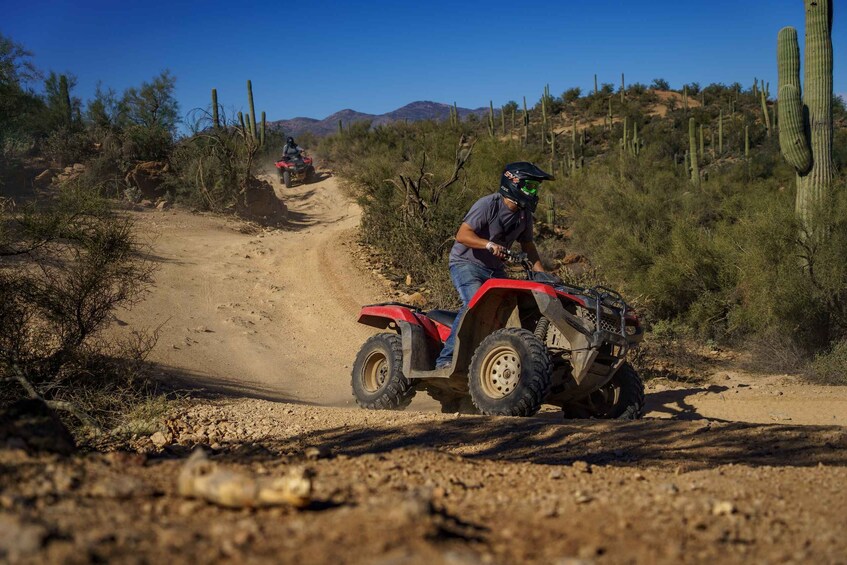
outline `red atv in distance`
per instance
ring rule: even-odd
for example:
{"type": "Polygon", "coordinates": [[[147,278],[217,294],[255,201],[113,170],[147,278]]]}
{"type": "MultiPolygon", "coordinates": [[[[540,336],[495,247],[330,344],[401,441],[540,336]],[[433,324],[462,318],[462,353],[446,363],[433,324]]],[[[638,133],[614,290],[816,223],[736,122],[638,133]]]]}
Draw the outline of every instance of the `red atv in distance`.
{"type": "Polygon", "coordinates": [[[302,181],[308,184],[315,180],[315,171],[312,158],[304,154],[299,154],[295,156],[283,156],[283,158],[275,163],[280,179],[286,188],[290,188],[295,181],[302,181]]]}
{"type": "Polygon", "coordinates": [[[458,313],[441,310],[425,311],[400,303],[386,303],[362,307],[358,322],[392,332],[376,334],[363,344],[352,367],[352,390],[358,404],[365,409],[404,409],[421,388],[441,403],[443,412],[476,412],[489,415],[532,416],[546,403],[561,406],[566,418],[602,418],[637,419],[643,415],[644,391],[642,379],[626,360],[627,352],[643,338],[643,327],[619,293],[605,287],[583,288],[566,284],[551,274],[534,272],[526,254],[509,252],[508,261],[523,265],[527,280],[489,279],[472,298],[457,330],[453,360],[450,368],[435,370],[435,361],[458,313]]]}

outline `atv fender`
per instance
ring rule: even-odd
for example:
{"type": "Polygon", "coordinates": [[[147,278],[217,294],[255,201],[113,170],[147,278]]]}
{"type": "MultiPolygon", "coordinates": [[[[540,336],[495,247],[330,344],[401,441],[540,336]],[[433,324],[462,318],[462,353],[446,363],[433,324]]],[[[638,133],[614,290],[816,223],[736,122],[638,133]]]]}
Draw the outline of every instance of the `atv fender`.
{"type": "Polygon", "coordinates": [[[490,279],[483,284],[469,304],[457,330],[454,354],[454,372],[466,373],[475,350],[485,337],[497,330],[505,327],[516,308],[538,308],[539,295],[548,297],[548,301],[558,300],[555,290],[549,286],[528,281],[508,279],[490,279]]]}
{"type": "Polygon", "coordinates": [[[437,327],[434,322],[424,315],[418,315],[410,306],[398,304],[381,304],[363,307],[358,320],[359,323],[382,329],[393,329],[399,333],[402,341],[403,359],[403,374],[410,379],[419,378],[430,375],[436,358],[442,347],[442,343],[437,327]]]}
{"type": "MultiPolygon", "coordinates": [[[[618,360],[610,366],[596,363],[602,343],[597,343],[592,328],[588,327],[583,320],[567,311],[563,305],[561,296],[550,286],[529,281],[501,279],[491,279],[477,292],[458,328],[454,358],[454,372],[466,372],[474,352],[483,339],[494,331],[506,327],[516,307],[523,315],[532,310],[549,319],[567,341],[571,352],[571,377],[578,388],[594,389],[609,381],[624,359],[618,360]]],[[[574,301],[581,302],[573,296],[574,301]]]]}

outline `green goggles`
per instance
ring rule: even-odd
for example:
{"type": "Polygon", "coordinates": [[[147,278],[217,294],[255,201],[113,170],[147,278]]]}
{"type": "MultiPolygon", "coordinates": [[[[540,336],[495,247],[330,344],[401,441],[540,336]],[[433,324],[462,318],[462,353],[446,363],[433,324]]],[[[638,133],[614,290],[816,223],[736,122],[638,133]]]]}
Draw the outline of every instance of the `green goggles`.
{"type": "Polygon", "coordinates": [[[530,196],[537,196],[538,190],[541,184],[541,181],[529,180],[525,180],[522,185],[520,189],[522,192],[530,196]]]}

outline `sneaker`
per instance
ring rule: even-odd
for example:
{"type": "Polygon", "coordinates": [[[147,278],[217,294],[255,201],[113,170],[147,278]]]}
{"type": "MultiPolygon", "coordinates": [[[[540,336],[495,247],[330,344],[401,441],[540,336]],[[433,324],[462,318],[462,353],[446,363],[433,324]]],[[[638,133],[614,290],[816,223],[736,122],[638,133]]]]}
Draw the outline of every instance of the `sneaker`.
{"type": "Polygon", "coordinates": [[[437,364],[433,372],[435,377],[449,377],[453,371],[451,369],[452,363],[441,363],[437,364]]]}

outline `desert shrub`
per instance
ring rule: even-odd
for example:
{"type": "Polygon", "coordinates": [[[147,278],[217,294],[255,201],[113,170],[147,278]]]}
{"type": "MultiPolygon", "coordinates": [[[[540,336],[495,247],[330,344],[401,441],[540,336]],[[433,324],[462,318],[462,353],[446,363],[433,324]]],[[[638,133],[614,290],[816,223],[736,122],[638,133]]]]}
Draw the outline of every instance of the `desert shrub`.
{"type": "Polygon", "coordinates": [[[80,418],[86,419],[79,407],[83,404],[94,409],[94,417],[107,417],[122,400],[139,390],[137,367],[152,344],[149,338],[138,334],[133,343],[108,341],[103,332],[109,326],[116,308],[130,306],[138,300],[151,277],[152,267],[143,257],[130,220],[112,212],[106,203],[91,191],[68,185],[53,201],[33,203],[20,210],[6,202],[0,212],[0,372],[3,403],[23,396],[42,397],[55,407],[72,407],[80,418]]]}
{"type": "Polygon", "coordinates": [[[668,81],[662,78],[655,78],[650,85],[650,89],[662,90],[666,90],[664,91],[670,90],[670,85],[668,81]]]}
{"type": "Polygon", "coordinates": [[[234,122],[228,124],[225,116],[220,117],[223,125],[219,128],[212,127],[210,116],[201,111],[195,118],[194,134],[179,141],[170,155],[172,173],[166,183],[178,198],[204,210],[221,211],[233,206],[252,174],[259,148],[234,122]]]}
{"type": "Polygon", "coordinates": [[[47,137],[42,143],[42,152],[50,161],[61,167],[76,163],[81,163],[92,157],[95,153],[92,140],[88,132],[79,130],[75,131],[66,127],[60,127],[51,133],[47,137]]]}
{"type": "Polygon", "coordinates": [[[835,343],[830,350],[817,354],[809,366],[806,373],[808,380],[816,384],[837,385],[847,385],[847,340],[842,340],[835,343]]]}

